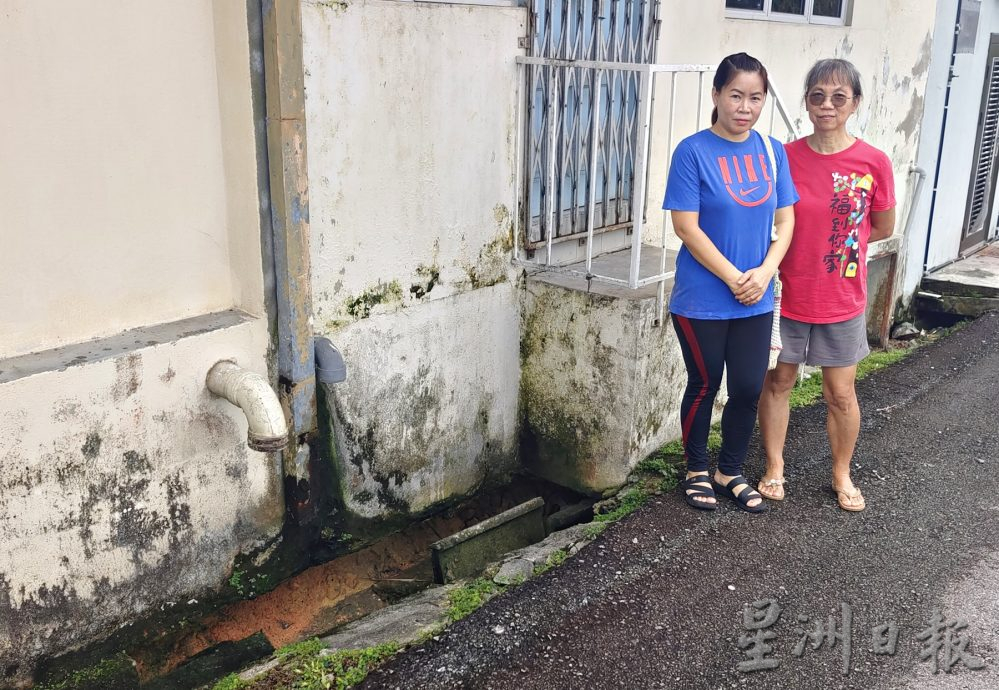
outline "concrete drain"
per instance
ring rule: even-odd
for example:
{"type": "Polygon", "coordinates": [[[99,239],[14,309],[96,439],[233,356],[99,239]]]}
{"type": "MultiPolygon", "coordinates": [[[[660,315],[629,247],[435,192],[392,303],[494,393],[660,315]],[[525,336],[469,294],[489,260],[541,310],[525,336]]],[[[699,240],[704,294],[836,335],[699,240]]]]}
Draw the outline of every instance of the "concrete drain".
{"type": "Polygon", "coordinates": [[[560,488],[526,479],[493,492],[473,498],[458,507],[415,524],[355,552],[305,570],[258,597],[233,603],[189,626],[190,631],[180,639],[166,659],[146,657],[140,649],[130,653],[144,682],[169,683],[186,667],[220,649],[238,648],[240,642],[265,640],[275,649],[312,637],[320,637],[433,585],[435,580],[448,581],[477,573],[487,562],[495,560],[505,553],[544,539],[546,532],[590,518],[592,502],[560,488]],[[435,579],[435,561],[439,572],[435,579]],[[537,496],[544,493],[548,501],[537,496]]]}

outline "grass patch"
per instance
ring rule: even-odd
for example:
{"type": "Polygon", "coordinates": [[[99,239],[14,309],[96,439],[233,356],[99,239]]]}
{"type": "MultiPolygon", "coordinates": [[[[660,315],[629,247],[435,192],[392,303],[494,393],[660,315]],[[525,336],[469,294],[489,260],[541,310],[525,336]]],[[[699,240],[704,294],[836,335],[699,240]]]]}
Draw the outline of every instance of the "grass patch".
{"type": "Polygon", "coordinates": [[[789,405],[790,409],[808,406],[814,403],[822,397],[822,378],[820,374],[812,374],[805,378],[800,378],[790,392],[789,405]]]}
{"type": "Polygon", "coordinates": [[[274,656],[283,660],[289,660],[318,655],[323,648],[321,641],[317,638],[312,638],[284,646],[274,652],[274,656]]]}
{"type": "Polygon", "coordinates": [[[363,681],[370,671],[400,649],[399,645],[393,642],[358,650],[344,650],[330,653],[316,637],[286,646],[274,652],[274,657],[280,660],[281,664],[268,672],[249,681],[241,679],[235,672],[216,682],[211,690],[245,690],[283,688],[298,690],[345,690],[363,681]]]}
{"type": "Polygon", "coordinates": [[[909,356],[919,346],[918,344],[910,347],[881,351],[873,352],[859,363],[857,369],[857,378],[861,379],[873,372],[891,365],[909,356]]]}
{"type": "Polygon", "coordinates": [[[217,681],[211,690],[242,690],[250,687],[250,683],[241,679],[236,673],[232,673],[217,681]]]}
{"type": "Polygon", "coordinates": [[[294,687],[303,690],[344,690],[357,684],[364,680],[372,669],[399,650],[399,646],[391,642],[360,650],[344,650],[328,655],[309,658],[298,670],[299,678],[294,687]]]}
{"type": "MultiPolygon", "coordinates": [[[[923,341],[914,341],[909,345],[894,349],[874,351],[858,363],[856,376],[857,380],[862,379],[874,372],[896,363],[906,358],[922,345],[923,341]]],[[[816,372],[797,382],[791,392],[789,405],[791,409],[807,406],[816,402],[822,398],[822,377],[820,372],[816,372]]],[[[939,333],[934,335],[934,339],[944,334],[939,333]]]]}
{"type": "Polygon", "coordinates": [[[593,517],[594,522],[613,522],[635,511],[647,502],[650,496],[644,488],[636,486],[628,490],[624,495],[620,497],[619,502],[616,508],[606,513],[597,514],[593,517]]]}
{"type": "Polygon", "coordinates": [[[495,594],[500,591],[500,587],[491,580],[480,578],[451,591],[448,595],[449,603],[446,614],[452,623],[466,617],[482,605],[495,594]]]}
{"type": "Polygon", "coordinates": [[[559,549],[549,555],[544,564],[539,565],[534,568],[533,573],[536,576],[544,573],[553,568],[560,566],[569,556],[568,552],[563,549],[559,549]]]}
{"type": "Polygon", "coordinates": [[[104,687],[110,685],[121,674],[123,665],[131,663],[120,654],[114,657],[106,659],[95,665],[74,671],[66,677],[54,682],[37,685],[38,690],[75,690],[82,688],[104,687]]]}
{"type": "Polygon", "coordinates": [[[683,473],[683,455],[682,444],[678,441],[674,441],[643,460],[636,466],[636,470],[643,473],[662,477],[659,487],[660,492],[668,492],[676,487],[683,473]]]}

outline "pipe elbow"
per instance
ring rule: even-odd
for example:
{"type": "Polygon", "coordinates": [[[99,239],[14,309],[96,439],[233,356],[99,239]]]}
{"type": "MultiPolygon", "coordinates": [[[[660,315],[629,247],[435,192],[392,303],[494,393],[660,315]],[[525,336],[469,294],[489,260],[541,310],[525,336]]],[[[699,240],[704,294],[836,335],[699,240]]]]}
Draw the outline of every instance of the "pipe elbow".
{"type": "Polygon", "coordinates": [[[244,369],[229,360],[221,360],[212,366],[207,375],[206,382],[207,388],[214,394],[227,400],[241,409],[245,414],[248,424],[248,445],[252,449],[264,452],[272,452],[284,448],[288,442],[288,425],[278,397],[266,379],[258,374],[244,369]]]}

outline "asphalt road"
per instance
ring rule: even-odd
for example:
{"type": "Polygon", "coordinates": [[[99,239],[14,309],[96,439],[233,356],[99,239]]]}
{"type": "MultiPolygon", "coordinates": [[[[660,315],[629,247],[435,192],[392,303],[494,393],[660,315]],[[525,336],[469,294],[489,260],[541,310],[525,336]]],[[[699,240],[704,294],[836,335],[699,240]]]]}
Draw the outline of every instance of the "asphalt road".
{"type": "MultiPolygon", "coordinates": [[[[999,314],[993,313],[857,384],[864,422],[855,458],[855,480],[867,497],[867,511],[851,515],[838,509],[828,488],[830,463],[822,404],[793,412],[787,450],[787,499],[759,517],[725,505],[715,513],[694,512],[675,494],[659,497],[612,527],[588,547],[556,569],[498,597],[434,641],[400,655],[370,676],[363,688],[517,688],[907,688],[999,688],[999,314]],[[740,636],[771,634],[772,650],[761,658],[775,669],[739,671],[751,657],[739,645],[740,636]],[[898,629],[894,650],[890,631],[876,647],[873,634],[877,628],[898,629]],[[781,608],[775,623],[766,621],[768,599],[781,608]],[[745,606],[759,603],[758,617],[745,620],[745,606]],[[851,651],[843,674],[847,638],[851,651]],[[934,611],[943,617],[934,628],[934,611]]],[[[746,474],[757,478],[763,466],[755,448],[746,474]]]]}

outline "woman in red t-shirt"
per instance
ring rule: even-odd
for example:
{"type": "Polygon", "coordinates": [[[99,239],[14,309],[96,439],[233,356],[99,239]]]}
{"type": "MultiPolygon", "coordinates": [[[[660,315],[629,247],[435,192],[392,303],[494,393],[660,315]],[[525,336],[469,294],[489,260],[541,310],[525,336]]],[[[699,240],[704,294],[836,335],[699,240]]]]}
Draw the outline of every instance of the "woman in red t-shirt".
{"type": "Polygon", "coordinates": [[[823,392],[827,405],[827,428],[832,454],[832,488],[842,509],[854,512],[865,509],[864,497],[850,478],[850,464],[859,433],[860,415],[855,388],[856,364],[869,353],[866,335],[866,258],[868,243],[891,236],[895,221],[895,201],[892,165],[886,154],[848,133],[846,123],[859,106],[862,93],[859,71],[845,59],[818,60],[806,76],[805,103],[814,133],[785,146],[791,174],[801,199],[794,207],[796,222],[791,244],[779,268],[782,283],[781,320],[782,350],[776,369],[768,373],[758,407],[761,435],[766,455],[766,470],[757,490],[766,497],[776,501],[784,498],[783,451],[789,416],[789,397],[801,363],[822,367],[823,392]]]}

